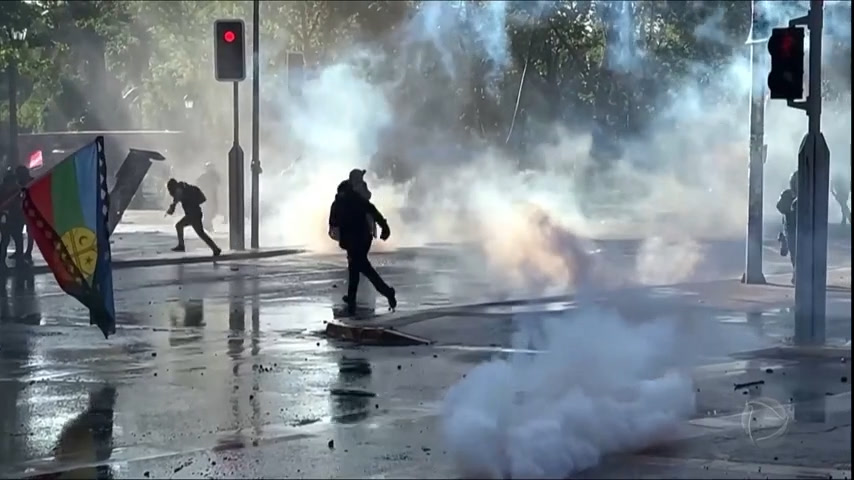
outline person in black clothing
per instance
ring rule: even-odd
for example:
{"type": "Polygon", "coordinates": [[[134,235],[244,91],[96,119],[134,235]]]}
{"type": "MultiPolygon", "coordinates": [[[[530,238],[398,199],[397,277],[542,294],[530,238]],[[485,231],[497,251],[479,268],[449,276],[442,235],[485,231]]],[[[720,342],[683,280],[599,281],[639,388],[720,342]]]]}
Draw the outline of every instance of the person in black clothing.
{"type": "Polygon", "coordinates": [[[173,202],[165,213],[173,215],[176,205],[180,202],[184,211],[184,217],[176,223],[176,228],[178,244],[172,251],[181,252],[185,251],[184,236],[184,229],[188,226],[192,227],[201,240],[205,242],[212,251],[214,256],[220,256],[221,250],[207,234],[204,230],[203,223],[203,215],[201,207],[206,199],[202,191],[196,186],[170,178],[167,183],[167,190],[173,198],[173,202]]]}
{"type": "MultiPolygon", "coordinates": [[[[790,257],[793,270],[796,268],[796,259],[797,245],[796,241],[797,229],[797,205],[798,173],[796,170],[789,179],[789,188],[783,191],[776,205],[776,207],[783,216],[784,232],[782,232],[778,238],[781,243],[781,255],[790,257]]],[[[795,275],[793,274],[791,281],[793,285],[795,281],[795,275]]]]}
{"type": "MultiPolygon", "coordinates": [[[[0,259],[4,259],[0,265],[0,269],[5,269],[6,265],[5,260],[10,242],[14,242],[16,250],[10,257],[25,261],[31,259],[32,245],[27,250],[29,257],[24,253],[25,250],[23,238],[23,233],[26,221],[22,207],[21,192],[18,196],[8,202],[0,213],[0,259]]],[[[10,168],[6,172],[2,180],[2,187],[0,191],[7,192],[16,191],[20,192],[20,186],[17,174],[10,168]]]]}
{"type": "Polygon", "coordinates": [[[390,229],[386,220],[373,204],[357,192],[347,180],[339,184],[335,199],[330,209],[329,224],[330,236],[337,240],[341,248],[348,253],[348,291],[345,300],[349,315],[355,314],[356,306],[356,297],[360,274],[364,275],[373,285],[377,291],[388,299],[390,309],[394,310],[397,305],[395,289],[386,284],[370,263],[368,256],[373,238],[370,225],[365,218],[369,214],[381,229],[380,239],[387,240],[390,235],[390,229]]]}
{"type": "MultiPolygon", "coordinates": [[[[20,226],[21,233],[19,238],[16,235],[16,250],[14,254],[10,255],[10,258],[23,258],[24,261],[28,262],[32,262],[32,253],[34,246],[34,237],[27,231],[27,243],[26,248],[23,253],[23,257],[21,257],[21,249],[23,241],[23,230],[26,225],[26,220],[21,209],[20,226]],[[19,239],[22,243],[17,243],[19,239]]],[[[20,166],[16,168],[15,173],[18,185],[22,189],[26,187],[31,183],[33,179],[28,168],[24,166],[20,166]]],[[[22,208],[22,204],[18,207],[22,208]]]]}

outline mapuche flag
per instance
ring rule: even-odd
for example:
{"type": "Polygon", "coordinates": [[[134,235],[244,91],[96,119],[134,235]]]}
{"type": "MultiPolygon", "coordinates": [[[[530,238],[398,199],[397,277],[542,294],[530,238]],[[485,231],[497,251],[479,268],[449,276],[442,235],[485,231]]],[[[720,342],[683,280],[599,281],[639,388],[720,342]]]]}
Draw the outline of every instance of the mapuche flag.
{"type": "Polygon", "coordinates": [[[108,225],[109,197],[106,178],[106,165],[103,137],[99,136],[91,143],[83,147],[62,161],[48,173],[34,181],[24,189],[23,206],[29,230],[61,288],[88,308],[90,312],[90,323],[98,326],[106,337],[115,332],[115,313],[108,225]]]}

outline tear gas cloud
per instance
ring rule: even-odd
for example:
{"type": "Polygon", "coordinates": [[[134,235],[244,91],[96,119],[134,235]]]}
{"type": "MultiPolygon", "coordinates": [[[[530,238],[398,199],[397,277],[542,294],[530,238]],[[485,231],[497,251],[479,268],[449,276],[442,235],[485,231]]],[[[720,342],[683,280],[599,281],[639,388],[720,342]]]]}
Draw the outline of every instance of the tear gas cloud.
{"type": "Polygon", "coordinates": [[[449,452],[463,478],[568,478],[573,473],[595,466],[607,455],[636,451],[681,436],[684,421],[695,414],[695,390],[690,371],[701,362],[703,356],[724,354],[765,344],[757,337],[732,338],[731,331],[725,331],[706,320],[695,322],[688,318],[661,318],[646,322],[624,319],[614,311],[587,306],[573,314],[563,314],[533,321],[521,318],[516,322],[519,328],[512,341],[516,352],[477,366],[448,391],[443,404],[441,430],[449,452]]]}
{"type": "MultiPolygon", "coordinates": [[[[269,243],[303,244],[315,249],[337,248],[326,236],[326,217],[336,186],[352,167],[366,168],[376,204],[391,219],[392,241],[377,248],[434,242],[461,242],[475,246],[476,255],[461,256],[458,264],[508,290],[547,293],[563,292],[569,284],[594,290],[610,279],[659,285],[690,278],[703,256],[702,239],[743,237],[747,208],[748,103],[751,66],[745,31],[736,38],[721,27],[723,12],[714,12],[693,34],[732,53],[724,63],[690,65],[689,74],[662,97],[642,136],[627,140],[622,155],[605,176],[588,177],[596,162],[590,154],[594,139],[583,111],[557,122],[541,121],[542,102],[535,89],[520,101],[528,122],[518,128],[526,140],[522,152],[505,144],[506,128],[487,128],[471,123],[464,105],[474,100],[483,110],[500,110],[503,125],[510,125],[523,66],[513,64],[507,32],[559,14],[553,2],[528,2],[512,10],[507,3],[426,2],[396,29],[386,48],[355,42],[338,53],[336,64],[322,66],[308,77],[301,100],[293,99],[282,85],[268,99],[281,113],[277,134],[264,139],[266,174],[262,186],[269,243]],[[588,238],[617,236],[644,239],[632,266],[614,273],[592,259],[588,238]]],[[[543,351],[534,357],[519,354],[480,365],[448,393],[441,419],[446,443],[462,474],[491,478],[560,477],[597,464],[604,455],[641,448],[670,435],[694,410],[694,394],[688,370],[699,354],[715,347],[738,349],[733,338],[705,331],[688,331],[683,318],[642,322],[583,305],[572,318],[545,318],[521,320],[513,345],[543,351]]],[[[776,198],[796,166],[796,151],[807,126],[803,113],[769,101],[766,113],[765,217],[774,222],[776,198]]],[[[655,54],[634,39],[637,22],[652,22],[631,1],[607,14],[587,12],[573,18],[590,32],[601,17],[616,34],[607,49],[610,70],[643,80],[643,67],[655,54]]],[[[825,101],[824,131],[833,153],[834,169],[849,163],[850,78],[843,89],[825,101]]],[[[850,6],[837,7],[826,18],[828,59],[837,44],[850,49],[850,6]]],[[[769,3],[777,16],[798,16],[805,11],[802,4],[769,3]]]]}
{"type": "Polygon", "coordinates": [[[670,363],[663,353],[673,354],[677,341],[676,322],[659,322],[631,327],[612,312],[591,310],[573,319],[553,318],[543,321],[539,333],[521,329],[514,338],[514,346],[542,350],[538,355],[516,353],[505,359],[497,359],[478,366],[449,391],[443,406],[442,431],[451,455],[464,478],[566,478],[570,474],[596,465],[603,455],[640,448],[674,434],[679,422],[694,412],[694,393],[690,376],[670,363]]]}
{"type": "MultiPolygon", "coordinates": [[[[534,2],[521,14],[503,2],[424,2],[416,13],[393,30],[392,49],[357,43],[340,48],[334,62],[309,73],[301,100],[294,99],[283,85],[265,89],[264,98],[281,114],[272,134],[262,138],[266,170],[262,194],[268,243],[302,244],[314,249],[336,248],[326,237],[326,218],[336,185],[352,167],[366,168],[377,205],[392,220],[392,241],[377,248],[432,242],[465,242],[479,247],[497,270],[514,271],[516,252],[546,251],[561,256],[535,235],[529,235],[531,206],[541,208],[556,224],[578,235],[596,237],[625,235],[649,239],[651,243],[674,245],[688,257],[701,255],[696,238],[742,238],[746,223],[747,170],[750,57],[745,32],[736,36],[721,29],[722,12],[714,12],[693,34],[732,53],[728,61],[713,65],[694,62],[685,78],[664,95],[643,136],[625,140],[624,154],[601,182],[585,177],[592,164],[590,119],[552,124],[538,122],[538,111],[524,105],[537,95],[535,90],[520,102],[529,120],[523,153],[505,147],[502,133],[467,124],[463,105],[473,98],[486,108],[496,105],[499,79],[508,85],[501,99],[502,124],[509,125],[513,109],[506,105],[518,89],[520,65],[513,65],[507,29],[524,28],[558,13],[553,2],[534,2]],[[661,238],[660,232],[674,230],[679,230],[675,238],[661,238]]],[[[764,204],[766,222],[776,223],[775,199],[796,167],[796,152],[807,125],[803,113],[786,107],[784,102],[766,102],[766,163],[764,204]]],[[[615,33],[608,44],[608,68],[642,79],[644,61],[653,55],[635,37],[637,24],[649,21],[633,2],[594,3],[594,11],[576,18],[588,29],[604,18],[615,33]]],[[[824,131],[831,149],[834,169],[849,164],[850,88],[836,85],[837,95],[825,101],[824,131]]],[[[835,48],[850,48],[850,5],[833,5],[826,15],[825,56],[829,58],[835,48]]],[[[636,280],[678,281],[691,275],[691,261],[665,275],[647,270],[657,262],[647,256],[632,273],[636,280]]],[[[785,19],[805,13],[805,2],[767,2],[773,18],[785,19]]],[[[556,280],[573,276],[564,272],[555,274],[556,280]]],[[[829,67],[825,78],[835,78],[829,67]]]]}

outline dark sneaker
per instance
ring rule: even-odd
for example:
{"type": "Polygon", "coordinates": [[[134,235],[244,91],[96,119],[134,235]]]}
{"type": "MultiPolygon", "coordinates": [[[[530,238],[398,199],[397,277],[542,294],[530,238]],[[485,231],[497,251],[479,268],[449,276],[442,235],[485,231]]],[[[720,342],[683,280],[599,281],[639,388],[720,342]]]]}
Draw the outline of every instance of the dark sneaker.
{"type": "Polygon", "coordinates": [[[217,257],[221,255],[222,251],[221,249],[217,248],[211,253],[213,253],[213,257],[217,257]]]}
{"type": "Polygon", "coordinates": [[[394,288],[390,288],[390,293],[387,297],[389,305],[389,309],[393,311],[395,310],[397,305],[396,292],[394,288]]]}
{"type": "Polygon", "coordinates": [[[171,249],[171,251],[176,252],[185,252],[185,246],[181,245],[179,245],[171,249]]]}
{"type": "Polygon", "coordinates": [[[345,310],[347,315],[350,316],[356,316],[357,306],[355,302],[349,303],[351,302],[348,302],[345,310]]]}

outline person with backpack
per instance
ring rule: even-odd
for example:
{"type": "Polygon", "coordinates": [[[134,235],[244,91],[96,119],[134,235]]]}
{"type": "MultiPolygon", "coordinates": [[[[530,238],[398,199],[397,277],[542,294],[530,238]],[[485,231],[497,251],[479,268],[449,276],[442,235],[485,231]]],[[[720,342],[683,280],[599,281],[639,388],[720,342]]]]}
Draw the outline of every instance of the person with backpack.
{"type": "Polygon", "coordinates": [[[379,275],[369,261],[368,256],[373,239],[372,228],[373,221],[381,227],[380,239],[384,241],[388,239],[391,232],[386,220],[373,204],[357,191],[349,181],[345,180],[339,184],[335,199],[330,208],[329,223],[329,236],[338,241],[339,247],[347,252],[348,268],[348,290],[345,299],[348,315],[356,314],[356,300],[360,274],[365,276],[379,293],[386,297],[391,311],[397,307],[396,290],[389,286],[379,275]],[[371,224],[366,220],[369,215],[372,220],[371,224]]]}
{"type": "Polygon", "coordinates": [[[221,255],[221,250],[204,230],[201,205],[207,200],[200,188],[185,182],[179,182],[171,177],[167,183],[167,189],[173,200],[166,213],[171,216],[175,211],[176,205],[180,202],[185,215],[175,224],[178,244],[172,251],[179,252],[185,252],[184,235],[184,229],[188,226],[192,227],[198,236],[212,251],[215,257],[221,255]]]}

